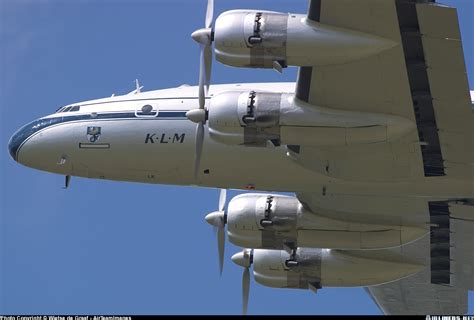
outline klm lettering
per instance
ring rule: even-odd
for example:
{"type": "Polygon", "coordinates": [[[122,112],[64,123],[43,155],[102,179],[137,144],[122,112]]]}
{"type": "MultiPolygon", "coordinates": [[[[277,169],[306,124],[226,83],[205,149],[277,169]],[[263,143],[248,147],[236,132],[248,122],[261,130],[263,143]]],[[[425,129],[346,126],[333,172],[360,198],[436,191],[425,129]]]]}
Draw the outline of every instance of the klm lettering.
{"type": "Polygon", "coordinates": [[[145,138],[145,144],[152,143],[150,144],[158,143],[162,144],[173,143],[183,143],[184,141],[185,135],[184,133],[180,134],[176,133],[173,135],[169,135],[165,133],[159,134],[153,133],[148,133],[145,138]]]}

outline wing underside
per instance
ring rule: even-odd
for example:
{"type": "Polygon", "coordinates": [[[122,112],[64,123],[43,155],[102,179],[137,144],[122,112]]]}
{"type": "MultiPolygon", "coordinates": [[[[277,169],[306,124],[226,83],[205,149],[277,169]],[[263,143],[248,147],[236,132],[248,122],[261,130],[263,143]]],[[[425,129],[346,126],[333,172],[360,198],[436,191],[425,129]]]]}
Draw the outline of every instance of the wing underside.
{"type": "Polygon", "coordinates": [[[398,115],[416,122],[417,130],[400,141],[379,148],[378,152],[368,157],[364,146],[350,147],[338,151],[323,149],[316,151],[306,147],[306,153],[318,153],[318,162],[329,162],[335,177],[355,179],[394,180],[442,176],[460,179],[473,178],[474,160],[473,119],[460,33],[455,9],[435,4],[431,1],[385,0],[364,0],[360,1],[342,0],[326,1],[311,1],[309,16],[325,24],[372,34],[395,41],[400,45],[374,56],[350,63],[336,66],[316,67],[309,66],[300,68],[296,91],[298,98],[311,104],[344,110],[375,112],[398,115]]]}
{"type": "MultiPolygon", "coordinates": [[[[433,284],[431,280],[432,274],[430,267],[426,267],[424,270],[412,276],[393,282],[376,286],[367,287],[366,290],[383,313],[388,314],[442,314],[440,315],[453,314],[458,315],[467,313],[467,289],[453,287],[448,285],[438,284],[433,284]]],[[[425,259],[425,264],[429,265],[430,253],[430,238],[428,236],[414,243],[407,245],[403,247],[390,250],[407,256],[414,257],[421,262],[425,259]]]]}
{"type": "MultiPolygon", "coordinates": [[[[298,156],[302,165],[341,181],[396,182],[447,179],[465,181],[463,194],[474,195],[474,114],[472,110],[456,10],[427,0],[311,0],[307,18],[320,23],[376,35],[396,42],[400,45],[374,56],[342,65],[318,67],[300,67],[296,90],[296,98],[313,105],[351,111],[379,112],[404,117],[416,123],[417,129],[400,140],[381,145],[352,146],[339,149],[300,147],[298,156]]],[[[404,199],[390,195],[369,200],[381,210],[394,211],[394,216],[430,224],[430,234],[421,241],[399,248],[402,254],[422,259],[427,269],[415,275],[392,283],[366,288],[382,311],[391,314],[409,313],[418,314],[461,314],[467,312],[467,290],[474,290],[474,202],[471,196],[461,199],[404,199]]],[[[336,200],[342,211],[327,213],[349,217],[362,199],[351,195],[329,198],[323,194],[298,194],[299,199],[316,212],[321,212],[336,200]]]]}
{"type": "Polygon", "coordinates": [[[378,286],[364,288],[372,298],[379,308],[385,314],[439,314],[443,315],[452,314],[457,315],[467,313],[467,290],[431,284],[425,280],[429,277],[427,272],[423,272],[408,278],[391,283],[378,286]]]}

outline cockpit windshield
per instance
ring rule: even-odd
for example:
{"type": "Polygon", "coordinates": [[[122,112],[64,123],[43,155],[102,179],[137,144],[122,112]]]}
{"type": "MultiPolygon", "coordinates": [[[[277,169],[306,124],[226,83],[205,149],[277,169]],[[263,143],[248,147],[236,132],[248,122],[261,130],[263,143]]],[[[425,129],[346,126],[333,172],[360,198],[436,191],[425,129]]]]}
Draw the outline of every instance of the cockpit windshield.
{"type": "Polygon", "coordinates": [[[61,108],[57,109],[55,113],[69,112],[78,111],[80,110],[80,106],[65,106],[63,107],[59,107],[61,108]]]}

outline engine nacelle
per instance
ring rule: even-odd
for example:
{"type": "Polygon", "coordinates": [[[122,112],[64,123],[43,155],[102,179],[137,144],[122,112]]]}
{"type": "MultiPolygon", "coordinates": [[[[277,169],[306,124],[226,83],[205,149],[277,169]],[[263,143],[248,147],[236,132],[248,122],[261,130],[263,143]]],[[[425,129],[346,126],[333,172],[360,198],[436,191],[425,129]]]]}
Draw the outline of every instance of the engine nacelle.
{"type": "Polygon", "coordinates": [[[229,91],[212,96],[208,110],[208,121],[210,138],[223,144],[265,147],[270,141],[274,146],[285,145],[326,146],[343,146],[372,143],[382,143],[393,140],[405,135],[416,128],[415,123],[407,119],[393,115],[346,111],[309,105],[294,98],[292,94],[288,93],[258,92],[252,91],[229,91]]]}
{"type": "Polygon", "coordinates": [[[229,241],[238,246],[242,247],[264,249],[288,249],[298,247],[306,247],[359,250],[365,250],[397,247],[418,239],[430,231],[422,226],[384,225],[368,224],[338,220],[318,215],[308,210],[300,203],[296,197],[279,195],[252,193],[254,194],[243,194],[233,198],[228,204],[226,222],[229,241]]]}
{"type": "Polygon", "coordinates": [[[392,257],[386,260],[376,252],[373,256],[359,256],[350,252],[324,249],[304,248],[298,248],[292,258],[288,252],[281,250],[271,250],[253,249],[253,272],[255,280],[260,284],[270,287],[281,288],[318,289],[322,287],[352,287],[376,285],[398,280],[420,271],[425,266],[400,256],[392,257]]]}
{"type": "Polygon", "coordinates": [[[216,20],[214,31],[215,51],[217,60],[228,65],[238,67],[267,68],[281,68],[289,65],[296,66],[321,66],[346,63],[379,53],[395,46],[395,42],[372,35],[351,30],[333,27],[317,23],[307,19],[305,15],[263,11],[233,10],[222,13],[216,20]]]}

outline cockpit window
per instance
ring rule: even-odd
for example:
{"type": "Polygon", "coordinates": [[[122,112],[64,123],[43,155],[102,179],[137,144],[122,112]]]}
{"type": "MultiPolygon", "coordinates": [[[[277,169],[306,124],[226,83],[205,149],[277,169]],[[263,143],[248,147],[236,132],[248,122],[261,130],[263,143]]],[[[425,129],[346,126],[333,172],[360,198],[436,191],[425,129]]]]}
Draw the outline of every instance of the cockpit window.
{"type": "Polygon", "coordinates": [[[80,110],[80,106],[67,106],[59,108],[56,112],[57,113],[67,112],[78,111],[80,110]]]}

